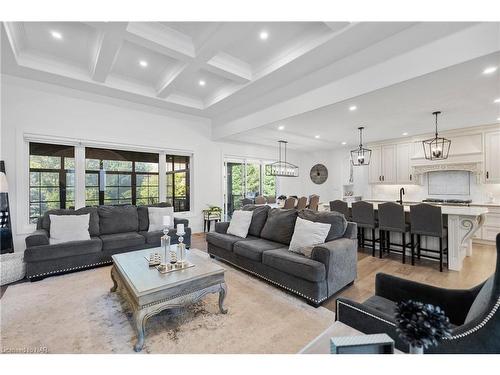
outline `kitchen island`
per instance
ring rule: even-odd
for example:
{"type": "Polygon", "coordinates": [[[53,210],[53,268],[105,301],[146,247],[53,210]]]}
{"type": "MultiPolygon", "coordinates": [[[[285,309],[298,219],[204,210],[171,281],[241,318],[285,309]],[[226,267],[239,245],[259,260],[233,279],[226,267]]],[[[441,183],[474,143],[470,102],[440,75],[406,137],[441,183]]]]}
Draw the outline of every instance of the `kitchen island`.
{"type": "MultiPolygon", "coordinates": [[[[488,207],[470,206],[456,206],[438,205],[441,207],[443,216],[443,224],[447,225],[448,231],[448,267],[450,270],[461,271],[464,258],[472,255],[472,238],[475,232],[484,224],[485,216],[489,211],[488,207]]],[[[430,238],[423,239],[425,247],[437,249],[437,240],[430,238]]],[[[405,212],[409,213],[411,204],[412,205],[417,203],[407,203],[403,202],[405,212]]],[[[365,200],[371,202],[377,211],[379,204],[384,203],[381,201],[375,201],[365,200]]],[[[351,207],[351,203],[347,204],[351,207]]]]}

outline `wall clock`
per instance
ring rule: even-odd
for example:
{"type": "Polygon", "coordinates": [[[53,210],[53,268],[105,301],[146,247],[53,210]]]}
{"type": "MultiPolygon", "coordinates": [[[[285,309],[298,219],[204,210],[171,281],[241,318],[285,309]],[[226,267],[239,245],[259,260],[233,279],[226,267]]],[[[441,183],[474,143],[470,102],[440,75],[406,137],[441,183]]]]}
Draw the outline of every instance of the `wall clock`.
{"type": "Polygon", "coordinates": [[[322,184],[327,180],[328,176],[328,171],[326,167],[322,164],[316,164],[311,168],[310,175],[311,180],[316,184],[322,184]]]}

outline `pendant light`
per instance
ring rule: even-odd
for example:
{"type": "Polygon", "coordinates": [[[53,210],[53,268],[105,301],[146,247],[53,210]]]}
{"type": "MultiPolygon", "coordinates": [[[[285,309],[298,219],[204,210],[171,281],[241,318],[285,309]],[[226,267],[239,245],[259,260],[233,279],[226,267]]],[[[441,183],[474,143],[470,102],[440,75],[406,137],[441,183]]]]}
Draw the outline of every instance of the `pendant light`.
{"type": "Polygon", "coordinates": [[[448,158],[449,151],[451,144],[451,140],[438,136],[438,115],[442,113],[440,111],[436,111],[432,113],[435,117],[435,137],[422,141],[425,157],[428,160],[443,160],[448,158]]]}
{"type": "Polygon", "coordinates": [[[266,175],[270,176],[285,177],[299,177],[299,168],[295,165],[287,162],[287,141],[281,140],[278,143],[278,161],[270,164],[266,166],[266,175]]]}
{"type": "Polygon", "coordinates": [[[350,152],[351,154],[351,162],[353,166],[360,166],[369,165],[370,163],[372,150],[364,148],[363,149],[362,134],[364,127],[358,127],[358,129],[360,133],[360,143],[358,148],[350,152]]]}

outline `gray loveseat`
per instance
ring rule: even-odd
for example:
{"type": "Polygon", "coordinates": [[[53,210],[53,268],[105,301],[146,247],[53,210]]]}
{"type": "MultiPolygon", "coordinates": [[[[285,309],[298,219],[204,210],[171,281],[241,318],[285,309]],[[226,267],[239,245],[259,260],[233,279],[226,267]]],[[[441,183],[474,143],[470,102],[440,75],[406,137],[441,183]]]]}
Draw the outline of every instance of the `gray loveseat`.
{"type": "Polygon", "coordinates": [[[249,272],[304,298],[312,305],[318,306],[325,300],[345,287],[353,283],[357,274],[357,228],[355,223],[347,222],[343,215],[333,212],[317,212],[309,210],[284,209],[247,205],[243,210],[253,210],[253,215],[248,236],[244,239],[226,233],[230,222],[216,223],[216,231],[207,234],[208,251],[210,255],[249,272]],[[332,226],[325,243],[314,247],[310,258],[287,250],[294,231],[296,217],[312,221],[328,223],[332,226]]]}
{"type": "MultiPolygon", "coordinates": [[[[37,222],[37,230],[26,238],[26,250],[23,258],[26,263],[26,276],[32,281],[38,280],[51,275],[69,272],[112,263],[111,256],[114,254],[160,246],[162,231],[156,231],[148,232],[149,225],[148,206],[117,205],[111,206],[86,207],[77,210],[65,209],[51,210],[45,213],[37,222]],[[75,241],[51,245],[49,241],[50,235],[50,214],[59,215],[80,215],[90,213],[89,232],[92,239],[83,241],[75,241]]],[[[191,242],[191,230],[188,226],[188,220],[175,218],[175,225],[183,223],[185,228],[184,242],[188,248],[191,242]]],[[[173,244],[178,243],[178,239],[174,229],[170,229],[170,234],[173,244]]],[[[168,206],[168,204],[158,204],[157,206],[168,206]]]]}

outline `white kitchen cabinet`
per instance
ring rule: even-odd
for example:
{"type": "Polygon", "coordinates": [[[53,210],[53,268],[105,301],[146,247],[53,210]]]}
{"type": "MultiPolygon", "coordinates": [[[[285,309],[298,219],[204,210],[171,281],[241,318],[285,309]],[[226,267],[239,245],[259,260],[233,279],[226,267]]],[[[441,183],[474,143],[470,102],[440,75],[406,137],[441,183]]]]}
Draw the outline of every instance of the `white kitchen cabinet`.
{"type": "Polygon", "coordinates": [[[411,159],[413,148],[412,150],[413,143],[402,143],[397,145],[396,170],[396,179],[398,184],[410,184],[414,182],[411,167],[411,159]]]}
{"type": "Polygon", "coordinates": [[[381,146],[375,146],[370,148],[372,151],[371,156],[370,163],[368,167],[369,169],[368,179],[370,184],[382,183],[382,175],[381,146]]]}
{"type": "Polygon", "coordinates": [[[382,174],[381,177],[382,183],[396,183],[397,168],[396,157],[396,145],[384,145],[381,149],[382,174]]]}
{"type": "Polygon", "coordinates": [[[500,130],[495,132],[489,132],[485,133],[485,183],[500,183],[500,130]]]}

